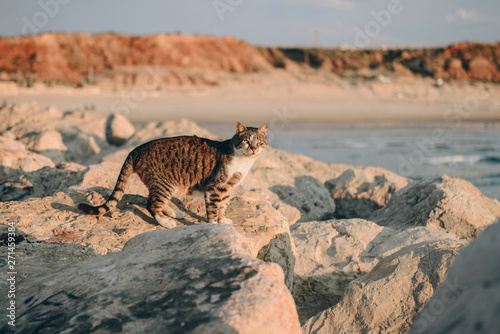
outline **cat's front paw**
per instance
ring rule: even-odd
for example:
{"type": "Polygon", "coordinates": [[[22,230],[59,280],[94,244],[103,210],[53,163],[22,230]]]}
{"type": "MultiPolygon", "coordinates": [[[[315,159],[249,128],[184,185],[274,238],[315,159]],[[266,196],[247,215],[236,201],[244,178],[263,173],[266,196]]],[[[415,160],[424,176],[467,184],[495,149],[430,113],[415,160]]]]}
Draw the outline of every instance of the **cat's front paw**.
{"type": "Polygon", "coordinates": [[[228,218],[224,218],[224,219],[218,221],[219,224],[225,224],[232,225],[233,223],[233,221],[232,220],[228,218]]]}
{"type": "Polygon", "coordinates": [[[155,216],[155,220],[159,223],[158,224],[168,229],[175,228],[177,225],[176,221],[175,221],[172,219],[165,217],[159,216],[155,216]]]}

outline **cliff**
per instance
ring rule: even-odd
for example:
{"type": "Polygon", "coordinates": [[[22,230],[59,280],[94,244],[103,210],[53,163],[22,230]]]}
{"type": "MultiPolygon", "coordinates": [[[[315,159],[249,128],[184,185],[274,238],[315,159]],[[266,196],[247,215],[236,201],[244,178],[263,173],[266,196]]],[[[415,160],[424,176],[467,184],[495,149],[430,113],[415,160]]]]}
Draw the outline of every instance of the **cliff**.
{"type": "Polygon", "coordinates": [[[296,72],[324,71],[351,79],[362,79],[380,74],[440,78],[447,80],[476,80],[486,82],[500,82],[500,44],[461,43],[444,48],[428,49],[356,50],[287,48],[268,48],[256,47],[232,37],[218,37],[183,35],[155,35],[133,36],[118,34],[84,34],[48,33],[25,37],[0,38],[0,81],[12,80],[28,86],[40,80],[48,84],[67,83],[78,86],[89,84],[135,85],[146,72],[145,66],[161,67],[162,83],[168,86],[189,85],[219,85],[225,81],[220,78],[221,73],[236,74],[259,72],[267,73],[275,69],[296,72]]]}

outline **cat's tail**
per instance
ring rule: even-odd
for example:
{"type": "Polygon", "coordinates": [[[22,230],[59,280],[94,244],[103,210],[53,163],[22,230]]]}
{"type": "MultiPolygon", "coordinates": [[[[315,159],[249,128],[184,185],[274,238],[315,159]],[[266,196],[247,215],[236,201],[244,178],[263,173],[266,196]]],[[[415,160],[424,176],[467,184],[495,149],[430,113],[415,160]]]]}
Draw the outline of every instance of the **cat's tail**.
{"type": "Polygon", "coordinates": [[[78,205],[78,209],[83,212],[90,215],[101,215],[106,213],[112,208],[114,208],[121,199],[125,191],[130,176],[134,173],[133,160],[130,154],[125,161],[123,165],[116,184],[114,189],[111,195],[103,205],[99,206],[92,206],[85,203],[81,203],[78,205]]]}

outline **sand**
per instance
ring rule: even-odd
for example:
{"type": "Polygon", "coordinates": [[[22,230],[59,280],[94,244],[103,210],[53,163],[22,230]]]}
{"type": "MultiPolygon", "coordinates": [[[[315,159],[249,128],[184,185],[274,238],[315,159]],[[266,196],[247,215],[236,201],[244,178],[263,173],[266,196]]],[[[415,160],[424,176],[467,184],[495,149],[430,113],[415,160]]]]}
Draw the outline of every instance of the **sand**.
{"type": "Polygon", "coordinates": [[[174,88],[164,87],[159,91],[150,91],[145,87],[139,86],[118,91],[94,86],[82,88],[58,87],[48,88],[41,86],[33,88],[20,88],[11,83],[0,83],[0,101],[19,104],[35,101],[42,106],[52,105],[61,110],[90,109],[104,115],[118,111],[134,122],[187,118],[197,122],[225,122],[268,123],[276,127],[292,123],[315,122],[376,122],[399,121],[404,122],[427,121],[475,121],[500,120],[500,85],[489,84],[447,83],[442,88],[436,87],[432,79],[408,78],[399,78],[392,80],[373,80],[354,83],[330,76],[293,77],[287,73],[277,74],[252,74],[242,75],[242,83],[216,87],[197,86],[174,88]]]}

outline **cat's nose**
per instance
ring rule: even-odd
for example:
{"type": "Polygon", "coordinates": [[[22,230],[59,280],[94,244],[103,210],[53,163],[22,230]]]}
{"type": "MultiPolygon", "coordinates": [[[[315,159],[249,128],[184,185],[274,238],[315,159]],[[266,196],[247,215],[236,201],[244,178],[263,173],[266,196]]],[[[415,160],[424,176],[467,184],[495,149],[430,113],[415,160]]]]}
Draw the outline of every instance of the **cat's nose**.
{"type": "Polygon", "coordinates": [[[254,152],[256,152],[257,148],[256,146],[251,146],[251,150],[254,152]]]}

